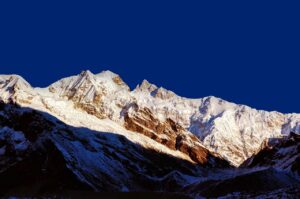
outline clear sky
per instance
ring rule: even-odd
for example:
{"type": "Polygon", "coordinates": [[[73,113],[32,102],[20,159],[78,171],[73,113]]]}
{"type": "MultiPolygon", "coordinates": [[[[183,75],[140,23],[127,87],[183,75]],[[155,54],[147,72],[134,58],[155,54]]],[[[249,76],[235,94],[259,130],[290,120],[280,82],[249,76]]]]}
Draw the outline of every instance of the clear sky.
{"type": "Polygon", "coordinates": [[[95,73],[105,70],[110,70],[118,74],[133,88],[144,79],[173,91],[182,96],[196,98],[212,95],[237,103],[244,104],[260,109],[273,110],[284,112],[300,112],[300,69],[300,7],[297,1],[181,1],[173,0],[99,1],[28,1],[0,1],[0,73],[16,73],[21,75],[34,86],[45,86],[60,78],[78,73],[82,70],[88,69],[95,73]]]}

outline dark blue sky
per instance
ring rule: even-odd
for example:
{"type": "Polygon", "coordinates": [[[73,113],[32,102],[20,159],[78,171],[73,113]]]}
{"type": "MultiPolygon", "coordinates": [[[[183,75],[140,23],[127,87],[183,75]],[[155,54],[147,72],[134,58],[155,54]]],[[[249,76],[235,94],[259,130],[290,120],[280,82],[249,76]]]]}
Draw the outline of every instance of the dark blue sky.
{"type": "Polygon", "coordinates": [[[82,69],[88,69],[96,73],[107,69],[119,74],[133,88],[144,79],[174,91],[183,96],[196,98],[211,95],[217,96],[233,102],[245,104],[259,109],[274,110],[285,112],[300,112],[299,72],[300,62],[300,11],[299,3],[280,1],[208,1],[201,3],[197,1],[153,1],[111,1],[104,3],[98,1],[56,1],[47,1],[4,1],[0,2],[0,73],[16,73],[21,75],[29,81],[33,86],[44,86],[62,77],[79,73],[82,69]]]}

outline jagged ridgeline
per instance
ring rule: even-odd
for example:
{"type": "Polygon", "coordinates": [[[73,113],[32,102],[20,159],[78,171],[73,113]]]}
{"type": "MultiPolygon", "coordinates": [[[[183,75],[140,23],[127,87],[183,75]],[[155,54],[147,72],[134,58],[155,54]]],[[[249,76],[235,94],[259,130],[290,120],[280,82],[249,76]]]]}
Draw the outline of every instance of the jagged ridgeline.
{"type": "MultiPolygon", "coordinates": [[[[34,88],[19,75],[0,75],[0,176],[1,192],[8,194],[14,192],[23,193],[26,189],[36,193],[63,190],[126,191],[155,191],[188,193],[193,197],[202,195],[207,197],[212,193],[224,195],[234,192],[245,192],[250,196],[249,190],[235,184],[237,190],[216,192],[213,187],[225,179],[230,180],[225,183],[239,184],[244,181],[238,179],[250,179],[263,180],[259,176],[268,176],[271,184],[279,178],[284,177],[286,183],[280,183],[276,186],[269,186],[262,190],[263,194],[272,194],[279,189],[288,189],[292,193],[297,191],[299,171],[299,139],[295,137],[300,131],[300,115],[257,110],[244,105],[239,105],[211,96],[198,99],[190,99],[178,96],[173,92],[152,84],[145,80],[133,90],[116,74],[109,71],[94,74],[85,70],[78,75],[62,79],[44,88],[34,88]],[[276,170],[267,170],[272,165],[276,170]],[[270,158],[277,161],[272,164],[270,158]],[[236,175],[241,176],[235,180],[236,175]]],[[[260,191],[254,187],[253,190],[260,191]]]]}

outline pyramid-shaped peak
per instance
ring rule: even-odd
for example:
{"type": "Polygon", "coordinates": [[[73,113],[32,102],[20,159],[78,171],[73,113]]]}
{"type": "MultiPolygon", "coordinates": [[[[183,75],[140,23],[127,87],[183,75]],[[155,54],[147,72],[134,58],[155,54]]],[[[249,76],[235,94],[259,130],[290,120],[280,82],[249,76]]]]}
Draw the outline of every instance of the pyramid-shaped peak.
{"type": "Polygon", "coordinates": [[[18,94],[17,93],[21,92],[21,93],[25,91],[26,92],[33,92],[33,90],[30,84],[24,79],[21,76],[17,75],[0,75],[0,99],[5,102],[13,99],[11,98],[18,94]]]}
{"type": "Polygon", "coordinates": [[[7,87],[13,87],[25,89],[26,88],[31,88],[31,85],[22,77],[18,75],[12,74],[10,75],[0,75],[0,84],[2,88],[7,87]]]}
{"type": "Polygon", "coordinates": [[[88,80],[90,81],[94,81],[96,77],[96,75],[94,75],[91,71],[87,70],[82,71],[79,75],[77,75],[79,81],[84,81],[88,80]]]}
{"type": "Polygon", "coordinates": [[[13,80],[17,80],[24,81],[26,82],[25,78],[24,80],[23,77],[20,76],[15,74],[10,74],[8,75],[0,75],[0,80],[11,80],[9,81],[13,80]]]}
{"type": "Polygon", "coordinates": [[[157,89],[158,87],[156,85],[152,84],[145,79],[144,79],[141,84],[137,86],[136,90],[145,91],[151,92],[157,89]]]}
{"type": "MultiPolygon", "coordinates": [[[[83,70],[85,71],[82,71],[79,75],[75,76],[74,80],[76,83],[77,84],[83,84],[84,82],[88,82],[90,83],[95,82],[95,76],[92,72],[88,70],[83,70]]],[[[71,78],[72,80],[72,77],[71,78]]]]}
{"type": "Polygon", "coordinates": [[[93,76],[94,74],[89,70],[83,70],[80,74],[80,76],[93,76]]]}

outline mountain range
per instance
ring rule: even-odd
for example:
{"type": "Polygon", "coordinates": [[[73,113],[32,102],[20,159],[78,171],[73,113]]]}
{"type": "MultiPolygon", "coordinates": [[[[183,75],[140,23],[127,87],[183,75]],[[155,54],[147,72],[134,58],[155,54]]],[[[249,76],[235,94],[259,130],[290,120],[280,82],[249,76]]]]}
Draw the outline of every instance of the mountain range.
{"type": "Polygon", "coordinates": [[[111,197],[121,198],[113,194],[132,194],[129,198],[151,197],[160,198],[211,198],[215,197],[232,198],[269,198],[300,197],[300,114],[293,113],[289,114],[259,110],[243,105],[235,104],[213,96],[196,99],[191,99],[179,96],[173,92],[153,84],[145,80],[132,91],[119,75],[109,71],[94,74],[87,70],[77,75],[61,79],[45,88],[34,88],[28,82],[18,75],[0,75],[0,196],[5,198],[11,196],[33,196],[58,193],[67,197],[78,197],[82,194],[92,194],[89,198],[109,193],[111,197]]]}

